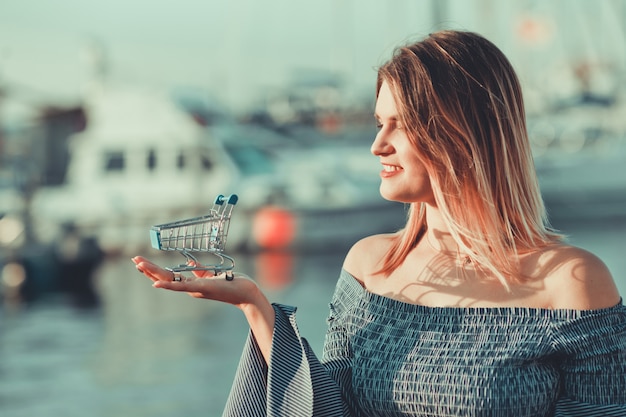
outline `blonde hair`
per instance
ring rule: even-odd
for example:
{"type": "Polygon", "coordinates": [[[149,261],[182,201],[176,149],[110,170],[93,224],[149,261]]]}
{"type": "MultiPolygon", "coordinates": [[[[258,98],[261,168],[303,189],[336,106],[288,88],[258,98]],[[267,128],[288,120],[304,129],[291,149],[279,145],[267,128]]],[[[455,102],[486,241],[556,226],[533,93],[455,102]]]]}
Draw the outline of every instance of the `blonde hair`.
{"type": "MultiPolygon", "coordinates": [[[[527,133],[524,106],[520,83],[510,62],[494,44],[474,32],[442,31],[430,35],[422,41],[398,48],[391,59],[378,70],[377,95],[384,80],[388,83],[394,96],[400,120],[429,174],[437,205],[449,227],[450,232],[462,252],[468,253],[474,264],[491,272],[507,287],[510,282],[519,278],[518,253],[561,240],[562,236],[550,227],[540,192],[527,133]]],[[[412,203],[409,209],[406,226],[396,236],[391,248],[385,256],[380,272],[387,274],[399,266],[427,229],[424,204],[412,203]]]]}

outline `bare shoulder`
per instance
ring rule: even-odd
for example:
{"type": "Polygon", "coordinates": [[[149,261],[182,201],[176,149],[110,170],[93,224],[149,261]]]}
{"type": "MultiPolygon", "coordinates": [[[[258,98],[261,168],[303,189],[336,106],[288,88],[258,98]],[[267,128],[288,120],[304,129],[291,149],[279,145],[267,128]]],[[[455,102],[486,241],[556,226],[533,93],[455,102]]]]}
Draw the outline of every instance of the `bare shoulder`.
{"type": "Polygon", "coordinates": [[[363,282],[364,277],[368,275],[373,271],[380,268],[382,259],[389,249],[392,243],[394,234],[379,234],[366,237],[356,242],[349,250],[344,260],[343,268],[360,281],[363,282]]]}
{"type": "Polygon", "coordinates": [[[540,262],[543,266],[546,287],[550,295],[552,308],[587,310],[611,307],[617,304],[620,300],[620,295],[610,271],[603,261],[596,255],[584,249],[568,245],[555,245],[543,250],[540,255],[540,262]]]}

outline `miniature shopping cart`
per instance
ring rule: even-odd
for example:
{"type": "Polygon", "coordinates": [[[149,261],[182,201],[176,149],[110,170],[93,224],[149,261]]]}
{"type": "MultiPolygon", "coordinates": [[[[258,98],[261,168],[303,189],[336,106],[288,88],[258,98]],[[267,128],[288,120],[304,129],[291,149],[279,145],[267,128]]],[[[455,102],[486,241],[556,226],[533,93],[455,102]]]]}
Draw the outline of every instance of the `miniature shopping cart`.
{"type": "Polygon", "coordinates": [[[150,233],[152,247],[158,250],[179,252],[187,258],[187,262],[171,268],[166,268],[174,273],[174,280],[181,281],[181,272],[188,271],[209,270],[217,274],[225,271],[227,281],[233,279],[232,271],[235,265],[234,259],[223,253],[228,232],[232,211],[238,200],[237,195],[233,194],[227,197],[218,194],[208,215],[152,226],[150,233]],[[217,263],[207,264],[200,264],[192,254],[197,252],[208,253],[217,257],[217,263]]]}

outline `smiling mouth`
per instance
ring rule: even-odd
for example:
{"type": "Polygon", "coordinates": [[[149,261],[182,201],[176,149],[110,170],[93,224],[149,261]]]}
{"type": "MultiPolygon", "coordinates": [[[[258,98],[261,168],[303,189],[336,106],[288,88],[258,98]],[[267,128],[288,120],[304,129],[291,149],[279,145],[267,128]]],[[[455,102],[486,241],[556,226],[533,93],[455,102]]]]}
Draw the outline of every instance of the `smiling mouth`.
{"type": "Polygon", "coordinates": [[[386,172],[393,173],[391,172],[396,172],[402,170],[402,168],[398,166],[392,165],[384,165],[383,163],[383,171],[386,172]]]}
{"type": "Polygon", "coordinates": [[[390,178],[395,176],[404,170],[400,167],[395,165],[389,165],[383,164],[383,168],[381,172],[380,173],[380,177],[384,179],[385,178],[390,178]]]}

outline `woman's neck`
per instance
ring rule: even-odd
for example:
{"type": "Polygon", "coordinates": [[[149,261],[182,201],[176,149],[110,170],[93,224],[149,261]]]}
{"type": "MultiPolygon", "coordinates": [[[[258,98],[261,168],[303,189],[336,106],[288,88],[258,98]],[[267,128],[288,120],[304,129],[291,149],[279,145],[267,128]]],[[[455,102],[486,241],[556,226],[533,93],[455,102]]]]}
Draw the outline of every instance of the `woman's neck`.
{"type": "Polygon", "coordinates": [[[438,208],[433,206],[427,206],[426,213],[426,225],[427,227],[423,238],[429,247],[435,251],[443,254],[447,254],[453,257],[466,260],[468,255],[459,245],[450,232],[448,225],[443,218],[438,208]]]}

